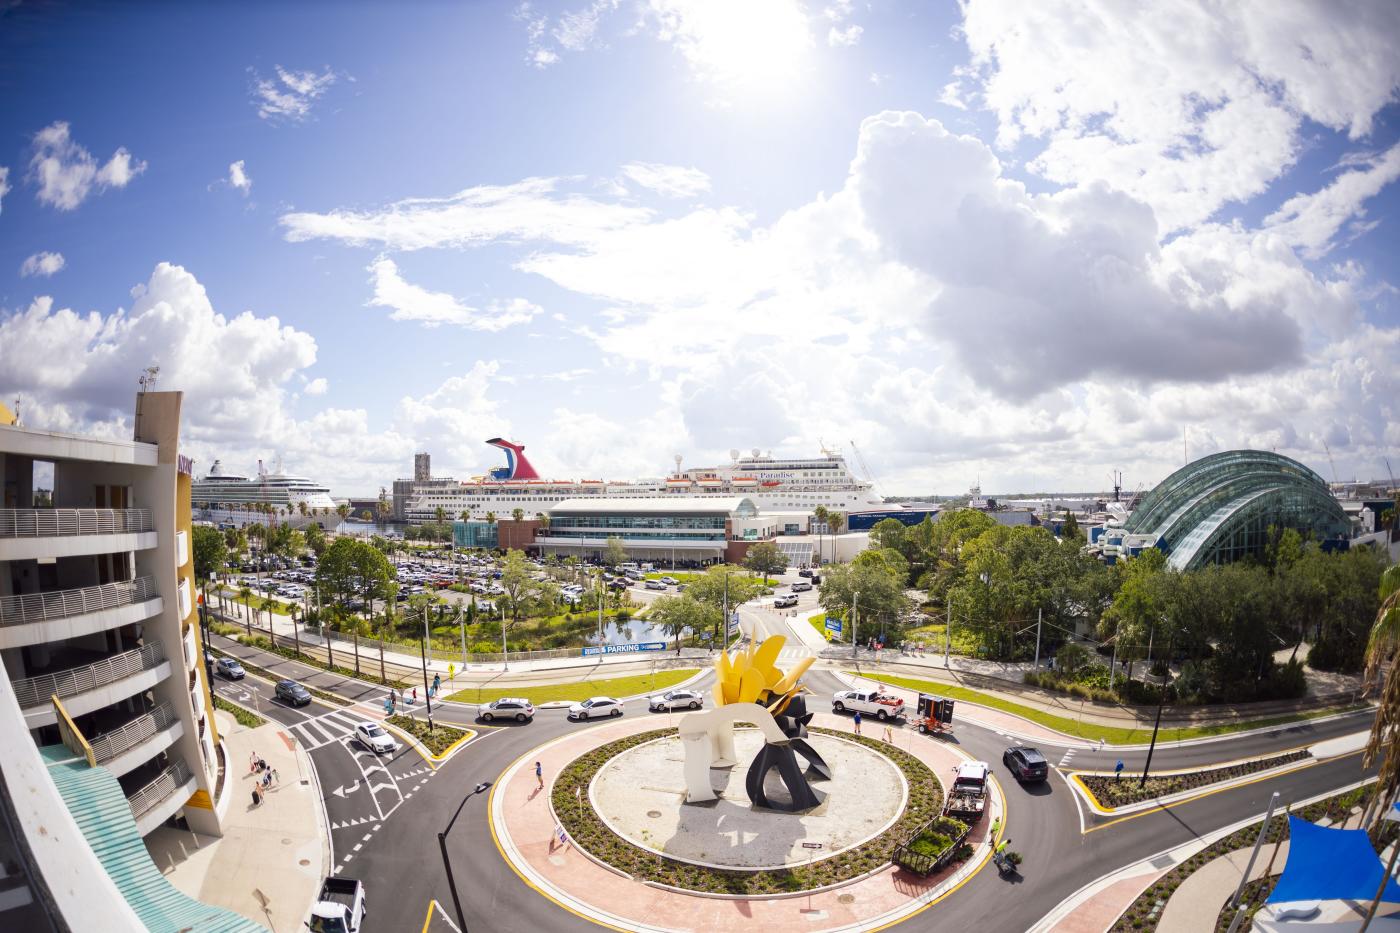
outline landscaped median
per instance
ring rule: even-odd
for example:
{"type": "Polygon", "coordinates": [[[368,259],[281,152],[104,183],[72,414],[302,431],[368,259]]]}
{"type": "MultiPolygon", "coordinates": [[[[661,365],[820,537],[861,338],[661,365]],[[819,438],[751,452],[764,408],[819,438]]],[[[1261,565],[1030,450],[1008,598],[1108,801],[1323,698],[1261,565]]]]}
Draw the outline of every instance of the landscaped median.
{"type": "Polygon", "coordinates": [[[1297,749],[1279,755],[1232,763],[1209,769],[1166,773],[1150,776],[1142,787],[1137,776],[1122,777],[1112,774],[1079,772],[1072,774],[1072,779],[1087,796],[1092,806],[1101,813],[1112,813],[1122,808],[1147,801],[1152,801],[1233,781],[1258,773],[1283,767],[1312,758],[1306,749],[1297,749]]]}
{"type": "MultiPolygon", "coordinates": [[[[872,678],[870,673],[846,670],[846,675],[976,704],[1018,716],[1069,736],[1116,745],[1145,744],[1151,740],[1152,728],[1126,728],[1078,720],[1047,712],[987,693],[946,683],[882,674],[872,678]]],[[[1161,728],[1158,734],[1158,742],[1171,742],[1222,735],[1314,719],[1363,708],[1364,704],[1316,710],[1259,719],[1189,727],[1161,728]]]]}
{"type": "MultiPolygon", "coordinates": [[[[210,654],[219,657],[234,657],[247,673],[261,678],[274,684],[285,678],[216,647],[211,646],[207,649],[210,654]]],[[[325,702],[343,707],[354,705],[352,701],[317,688],[302,684],[313,696],[325,702]]]]}
{"type": "Polygon", "coordinates": [[[435,722],[430,730],[427,720],[405,715],[392,715],[383,720],[383,724],[397,732],[426,758],[435,763],[441,763],[449,758],[453,752],[477,734],[473,731],[435,722]]]}
{"type": "Polygon", "coordinates": [[[525,699],[537,706],[553,702],[577,702],[596,696],[609,696],[621,698],[664,691],[699,674],[699,668],[682,668],[623,677],[534,686],[510,686],[470,687],[446,696],[446,700],[472,704],[478,704],[506,696],[525,699]]]}

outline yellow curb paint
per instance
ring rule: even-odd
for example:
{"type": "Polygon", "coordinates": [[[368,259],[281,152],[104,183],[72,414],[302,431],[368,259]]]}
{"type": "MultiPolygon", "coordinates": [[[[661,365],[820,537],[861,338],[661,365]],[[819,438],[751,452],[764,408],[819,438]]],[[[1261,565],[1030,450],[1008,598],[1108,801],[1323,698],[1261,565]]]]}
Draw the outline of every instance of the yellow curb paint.
{"type": "MultiPolygon", "coordinates": [[[[1212,795],[1246,786],[1279,776],[1279,773],[1264,773],[1250,780],[1224,787],[1208,789],[1196,795],[1135,813],[1126,815],[1084,830],[1082,834],[1086,834],[1104,829],[1120,823],[1196,801],[1212,795]]],[[[1312,760],[1287,773],[1292,773],[1322,764],[1322,760],[1312,760]]],[[[1325,760],[1329,762],[1336,761],[1362,754],[1364,750],[1357,751],[1325,760]]]]}
{"type": "Polygon", "coordinates": [[[428,933],[429,926],[430,926],[433,913],[437,906],[437,903],[435,899],[431,899],[429,902],[425,919],[422,929],[422,933],[428,933]]]}
{"type": "MultiPolygon", "coordinates": [[[[446,749],[441,755],[435,755],[419,740],[408,733],[390,723],[383,721],[382,726],[398,735],[435,770],[439,764],[444,763],[458,748],[476,737],[478,732],[470,729],[464,729],[465,735],[446,749]]],[[[461,728],[454,725],[449,727],[456,729],[461,728]]]]}

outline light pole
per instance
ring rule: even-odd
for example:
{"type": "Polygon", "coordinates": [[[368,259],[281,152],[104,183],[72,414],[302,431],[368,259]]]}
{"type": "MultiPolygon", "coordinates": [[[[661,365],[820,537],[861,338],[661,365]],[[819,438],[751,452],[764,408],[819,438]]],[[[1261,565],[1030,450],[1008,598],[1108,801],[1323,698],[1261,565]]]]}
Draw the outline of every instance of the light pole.
{"type": "Polygon", "coordinates": [[[857,626],[858,625],[857,614],[858,599],[859,593],[857,591],[853,593],[853,598],[851,615],[852,627],[852,656],[853,660],[858,658],[858,649],[857,626]]]}
{"type": "Polygon", "coordinates": [[[422,671],[425,689],[425,708],[430,732],[433,732],[433,725],[431,709],[432,696],[430,691],[426,663],[426,648],[429,639],[428,610],[425,603],[423,611],[424,638],[421,649],[422,671]]]}
{"type": "Polygon", "coordinates": [[[446,838],[466,802],[473,797],[486,791],[491,785],[490,780],[478,784],[462,801],[445,829],[438,833],[441,853],[461,933],[468,933],[458,895],[446,845],[446,838]]]}

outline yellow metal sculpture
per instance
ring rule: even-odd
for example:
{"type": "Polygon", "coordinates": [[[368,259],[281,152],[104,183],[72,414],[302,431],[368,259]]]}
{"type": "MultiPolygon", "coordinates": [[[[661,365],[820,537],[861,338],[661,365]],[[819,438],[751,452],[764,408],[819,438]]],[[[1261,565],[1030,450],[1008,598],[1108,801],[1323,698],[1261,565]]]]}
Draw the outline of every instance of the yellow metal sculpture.
{"type": "Polygon", "coordinates": [[[802,659],[785,675],[775,664],[786,641],[783,635],[773,635],[759,644],[752,644],[736,653],[732,660],[726,652],[719,655],[715,663],[717,680],[712,692],[716,705],[723,706],[734,703],[759,703],[776,716],[800,690],[799,681],[815,659],[810,656],[802,659]]]}
{"type": "Polygon", "coordinates": [[[735,766],[733,729],[736,722],[753,722],[765,736],[765,746],[750,768],[747,784],[749,795],[757,806],[781,809],[805,809],[821,802],[798,772],[793,752],[801,753],[812,765],[808,772],[822,778],[831,776],[828,766],[805,741],[807,715],[800,680],[815,659],[809,655],[784,674],[775,664],[787,639],[777,634],[733,654],[721,653],[715,663],[714,708],[684,715],[678,729],[685,751],[687,802],[696,803],[716,800],[709,773],[711,768],[735,766]],[[763,778],[771,767],[778,767],[790,791],[788,801],[769,801],[763,789],[763,778]]]}

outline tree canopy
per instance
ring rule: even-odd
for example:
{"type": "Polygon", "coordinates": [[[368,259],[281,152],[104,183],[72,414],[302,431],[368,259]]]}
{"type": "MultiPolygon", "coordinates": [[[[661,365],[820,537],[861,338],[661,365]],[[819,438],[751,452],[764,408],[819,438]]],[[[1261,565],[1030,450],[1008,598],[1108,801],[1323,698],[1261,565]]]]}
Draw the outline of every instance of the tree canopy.
{"type": "Polygon", "coordinates": [[[769,541],[760,541],[750,546],[744,560],[744,567],[751,571],[762,575],[764,584],[768,584],[768,575],[780,573],[787,568],[787,559],[775,542],[769,541]]]}
{"type": "Polygon", "coordinates": [[[206,580],[211,574],[222,570],[228,559],[228,550],[224,535],[215,527],[204,525],[195,525],[192,532],[194,574],[197,579],[206,580]]]}

